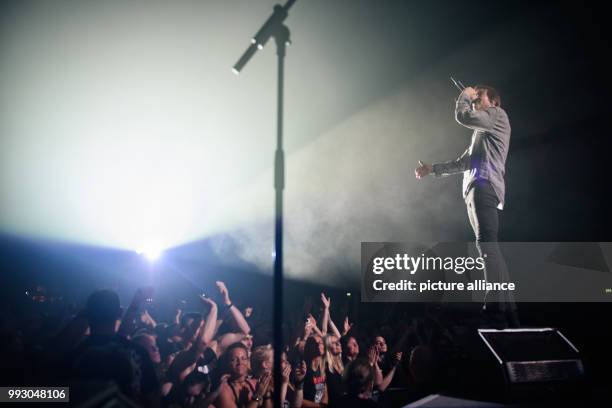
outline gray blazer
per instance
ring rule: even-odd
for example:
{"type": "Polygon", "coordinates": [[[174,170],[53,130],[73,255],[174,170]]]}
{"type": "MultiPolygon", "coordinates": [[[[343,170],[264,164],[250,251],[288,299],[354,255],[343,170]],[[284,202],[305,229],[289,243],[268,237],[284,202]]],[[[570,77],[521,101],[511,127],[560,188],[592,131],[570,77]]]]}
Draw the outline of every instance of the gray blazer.
{"type": "Polygon", "coordinates": [[[500,107],[491,107],[486,110],[478,111],[472,109],[469,99],[462,93],[456,103],[455,116],[457,123],[474,130],[470,144],[463,154],[456,159],[451,161],[433,164],[433,173],[439,177],[463,172],[463,197],[465,198],[476,180],[488,180],[497,195],[499,202],[498,208],[503,210],[505,191],[505,164],[509,148],[511,129],[507,113],[500,107]]]}

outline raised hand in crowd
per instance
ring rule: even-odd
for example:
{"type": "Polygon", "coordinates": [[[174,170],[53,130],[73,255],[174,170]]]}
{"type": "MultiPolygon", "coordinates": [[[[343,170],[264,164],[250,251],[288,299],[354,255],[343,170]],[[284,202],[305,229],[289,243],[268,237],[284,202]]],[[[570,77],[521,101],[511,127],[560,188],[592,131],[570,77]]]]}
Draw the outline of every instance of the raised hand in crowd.
{"type": "Polygon", "coordinates": [[[152,298],[155,289],[151,286],[143,287],[137,289],[128,308],[127,309],[123,317],[117,334],[128,339],[134,333],[136,326],[136,321],[140,308],[147,300],[152,298]]]}
{"type": "Polygon", "coordinates": [[[228,306],[232,304],[229,294],[229,292],[224,282],[220,281],[216,281],[215,284],[217,287],[225,305],[228,306]]]}
{"type": "Polygon", "coordinates": [[[331,299],[325,296],[325,293],[321,293],[321,302],[322,302],[325,309],[329,310],[330,306],[330,301],[331,299]]]}
{"type": "Polygon", "coordinates": [[[306,318],[304,324],[296,329],[300,330],[296,333],[295,340],[293,344],[300,353],[303,353],[304,348],[306,339],[312,334],[313,330],[313,324],[310,318],[306,318]]]}
{"type": "Polygon", "coordinates": [[[340,338],[341,334],[331,318],[330,308],[331,304],[331,297],[326,297],[324,293],[321,293],[321,300],[324,306],[322,324],[322,332],[325,336],[327,333],[327,329],[329,328],[334,336],[340,338]]]}
{"type": "Polygon", "coordinates": [[[216,325],[216,330],[223,323],[227,315],[230,316],[236,328],[235,332],[226,333],[219,337],[212,347],[217,355],[221,355],[228,346],[237,342],[244,342],[249,350],[249,353],[252,345],[252,337],[250,334],[251,329],[240,309],[233,304],[230,298],[229,291],[223,281],[216,281],[216,285],[223,300],[225,306],[221,312],[216,325]]]}
{"type": "Polygon", "coordinates": [[[321,336],[323,336],[323,334],[317,325],[317,321],[312,314],[308,314],[308,316],[307,320],[311,325],[312,331],[317,334],[321,336]]]}
{"type": "Polygon", "coordinates": [[[175,311],[174,315],[174,319],[173,320],[174,324],[180,324],[180,320],[183,312],[181,308],[177,308],[175,311]]]}
{"type": "Polygon", "coordinates": [[[145,309],[142,313],[140,319],[143,324],[152,328],[155,328],[157,324],[156,322],[148,312],[149,311],[145,309]]]}
{"type": "Polygon", "coordinates": [[[217,327],[216,322],[217,324],[218,309],[217,304],[211,299],[207,297],[201,296],[200,297],[202,304],[209,306],[209,311],[200,334],[198,344],[202,351],[210,345],[216,333],[217,327]]]}
{"type": "Polygon", "coordinates": [[[321,293],[321,301],[323,305],[323,312],[321,324],[321,335],[324,336],[327,334],[328,326],[330,319],[330,298],[327,298],[324,293],[321,293]]]}
{"type": "Polygon", "coordinates": [[[342,336],[344,336],[350,331],[354,324],[355,323],[350,323],[349,320],[348,316],[346,316],[343,322],[343,329],[342,336]]]}
{"type": "Polygon", "coordinates": [[[250,333],[250,329],[249,325],[241,312],[232,302],[230,298],[229,292],[224,282],[220,281],[216,281],[216,285],[223,299],[225,306],[225,312],[230,314],[236,326],[240,332],[246,335],[250,333]]]}
{"type": "Polygon", "coordinates": [[[302,340],[304,340],[310,336],[312,334],[314,325],[312,321],[308,316],[305,323],[302,337],[302,340]]]}

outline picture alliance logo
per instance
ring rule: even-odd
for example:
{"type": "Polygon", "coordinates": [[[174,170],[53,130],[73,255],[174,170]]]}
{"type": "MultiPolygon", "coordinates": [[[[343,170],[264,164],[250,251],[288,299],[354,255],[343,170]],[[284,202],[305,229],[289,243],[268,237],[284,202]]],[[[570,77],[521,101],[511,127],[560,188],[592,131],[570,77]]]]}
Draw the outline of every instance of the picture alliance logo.
{"type": "Polygon", "coordinates": [[[444,257],[426,256],[422,253],[420,256],[414,257],[407,254],[397,254],[393,257],[376,257],[372,259],[372,272],[378,276],[386,271],[399,270],[408,271],[412,276],[418,271],[452,271],[458,274],[462,274],[466,272],[475,270],[482,271],[485,269],[485,261],[484,257],[444,257]]]}

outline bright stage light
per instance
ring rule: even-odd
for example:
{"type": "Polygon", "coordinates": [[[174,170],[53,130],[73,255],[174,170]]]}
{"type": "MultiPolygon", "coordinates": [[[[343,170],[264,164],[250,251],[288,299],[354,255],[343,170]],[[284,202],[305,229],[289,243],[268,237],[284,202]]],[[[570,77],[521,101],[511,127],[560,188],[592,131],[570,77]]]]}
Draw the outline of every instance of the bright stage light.
{"type": "Polygon", "coordinates": [[[155,244],[149,244],[142,247],[136,252],[140,255],[146,258],[150,262],[154,262],[159,259],[163,251],[163,250],[159,245],[155,244]]]}
{"type": "MultiPolygon", "coordinates": [[[[22,7],[0,40],[3,54],[0,71],[0,164],[0,230],[19,236],[30,236],[133,251],[149,241],[149,237],[163,237],[162,248],[175,247],[234,227],[249,215],[239,220],[226,210],[238,192],[269,165],[269,148],[261,139],[273,131],[267,124],[268,106],[249,86],[271,88],[275,79],[237,82],[226,68],[237,50],[215,41],[201,42],[205,32],[221,32],[224,7],[201,3],[183,7],[162,3],[145,10],[114,2],[101,2],[78,10],[63,1],[50,7],[22,7]],[[86,40],[79,35],[84,29],[88,34],[86,40]],[[235,120],[238,111],[241,119],[235,120]]],[[[255,69],[252,78],[261,78],[255,69]]]]}

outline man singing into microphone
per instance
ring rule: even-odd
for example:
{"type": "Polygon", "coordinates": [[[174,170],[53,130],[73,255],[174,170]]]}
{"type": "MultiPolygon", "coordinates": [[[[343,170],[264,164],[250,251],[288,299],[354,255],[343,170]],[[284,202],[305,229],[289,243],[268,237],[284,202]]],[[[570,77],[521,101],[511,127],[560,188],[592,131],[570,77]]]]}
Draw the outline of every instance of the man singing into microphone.
{"type": "MultiPolygon", "coordinates": [[[[508,272],[500,250],[497,244],[499,224],[497,211],[503,209],[505,190],[504,173],[510,140],[511,128],[507,114],[501,107],[501,100],[497,90],[488,86],[465,87],[456,103],[455,116],[458,123],[473,130],[470,144],[463,154],[453,161],[430,164],[419,161],[419,165],[415,170],[416,179],[420,179],[431,173],[438,177],[452,174],[463,173],[463,195],[467,208],[468,217],[476,238],[476,244],[481,256],[486,255],[486,266],[485,279],[489,282],[508,282],[508,272]]],[[[507,295],[500,293],[488,295],[487,300],[496,300],[500,312],[507,315],[513,325],[517,324],[514,302],[508,302],[507,295]]],[[[486,300],[484,308],[491,310],[492,304],[487,305],[486,300]]]]}

